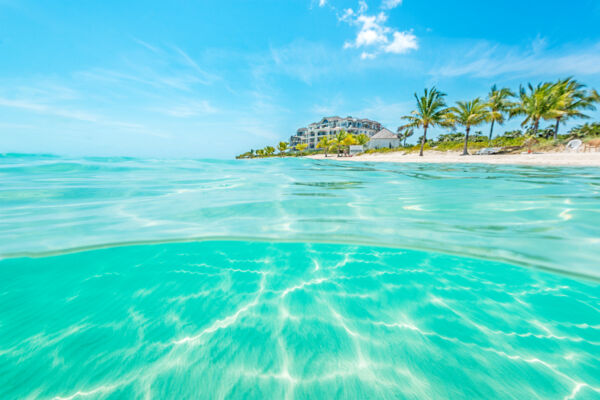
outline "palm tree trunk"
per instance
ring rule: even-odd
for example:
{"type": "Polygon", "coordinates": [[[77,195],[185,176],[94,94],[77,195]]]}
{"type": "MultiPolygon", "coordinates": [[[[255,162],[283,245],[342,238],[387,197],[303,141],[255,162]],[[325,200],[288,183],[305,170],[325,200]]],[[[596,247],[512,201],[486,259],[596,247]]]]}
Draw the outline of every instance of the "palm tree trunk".
{"type": "Polygon", "coordinates": [[[403,147],[406,147],[406,141],[407,137],[405,135],[403,143],[403,147]]]}
{"type": "Polygon", "coordinates": [[[534,137],[538,137],[537,136],[539,125],[539,119],[537,119],[534,124],[534,129],[533,133],[534,137]]]}
{"type": "Polygon", "coordinates": [[[554,132],[554,139],[555,141],[558,140],[558,132],[560,120],[560,118],[556,118],[556,124],[554,132]]]}
{"type": "Polygon", "coordinates": [[[470,125],[466,127],[466,132],[464,144],[463,153],[462,155],[469,155],[468,150],[468,141],[470,129],[470,125]]]}
{"type": "Polygon", "coordinates": [[[492,120],[489,136],[489,140],[491,143],[493,133],[494,123],[496,121],[492,120]]]}
{"type": "Polygon", "coordinates": [[[421,145],[419,156],[423,157],[423,151],[426,139],[427,128],[428,128],[426,124],[424,127],[424,132],[422,140],[421,145]]]}

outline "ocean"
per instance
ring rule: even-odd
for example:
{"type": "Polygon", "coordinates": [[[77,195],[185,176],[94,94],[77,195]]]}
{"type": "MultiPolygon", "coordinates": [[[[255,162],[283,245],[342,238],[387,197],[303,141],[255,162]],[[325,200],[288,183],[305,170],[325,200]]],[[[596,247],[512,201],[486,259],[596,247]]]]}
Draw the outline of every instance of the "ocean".
{"type": "Polygon", "coordinates": [[[300,159],[237,160],[170,160],[127,158],[73,158],[48,155],[0,154],[0,399],[430,399],[600,399],[600,169],[535,166],[356,163],[300,159]]]}

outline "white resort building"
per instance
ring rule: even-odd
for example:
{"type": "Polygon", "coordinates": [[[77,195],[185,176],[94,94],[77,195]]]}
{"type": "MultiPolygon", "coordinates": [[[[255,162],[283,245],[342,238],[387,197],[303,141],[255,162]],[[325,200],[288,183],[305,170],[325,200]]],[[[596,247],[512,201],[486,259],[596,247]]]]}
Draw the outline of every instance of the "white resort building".
{"type": "Polygon", "coordinates": [[[367,146],[369,149],[394,148],[400,147],[401,141],[398,135],[385,128],[373,136],[372,136],[367,146]]]}
{"type": "Polygon", "coordinates": [[[382,125],[378,122],[367,119],[361,119],[350,117],[342,118],[334,116],[324,118],[320,121],[309,125],[307,127],[298,129],[295,135],[290,137],[290,146],[293,147],[299,144],[307,144],[309,149],[315,149],[320,139],[326,136],[333,137],[341,130],[357,135],[362,134],[372,137],[382,129],[382,125]]]}

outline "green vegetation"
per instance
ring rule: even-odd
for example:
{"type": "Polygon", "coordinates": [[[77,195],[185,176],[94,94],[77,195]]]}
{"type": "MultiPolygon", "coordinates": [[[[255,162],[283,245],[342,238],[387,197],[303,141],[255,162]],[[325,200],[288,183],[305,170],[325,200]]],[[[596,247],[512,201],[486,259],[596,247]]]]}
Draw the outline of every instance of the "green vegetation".
{"type": "Polygon", "coordinates": [[[280,142],[277,147],[279,154],[274,154],[275,149],[270,146],[257,150],[251,150],[236,157],[237,159],[252,158],[281,157],[286,156],[304,156],[313,154],[324,153],[326,157],[332,152],[337,152],[338,155],[344,155],[349,153],[349,146],[357,144],[365,145],[369,142],[369,137],[363,134],[355,135],[349,133],[342,129],[335,137],[324,136],[319,141],[316,146],[318,150],[307,151],[308,145],[305,143],[296,145],[290,149],[288,142],[280,142]]]}
{"type": "Polygon", "coordinates": [[[465,127],[466,133],[464,141],[463,155],[468,155],[468,145],[469,135],[471,127],[479,125],[486,121],[488,118],[488,113],[486,109],[487,105],[478,98],[468,102],[459,101],[456,106],[449,109],[445,117],[450,124],[455,125],[460,125],[465,127]]]}
{"type": "Polygon", "coordinates": [[[295,148],[297,151],[302,152],[309,146],[306,144],[298,144],[295,148]]]}
{"type": "Polygon", "coordinates": [[[490,142],[493,136],[493,131],[495,123],[502,125],[505,120],[505,116],[509,113],[511,109],[515,107],[515,104],[509,100],[515,95],[510,89],[506,88],[498,89],[496,85],[493,85],[488,96],[487,106],[488,114],[487,120],[491,123],[489,137],[490,142]]]}
{"type": "Polygon", "coordinates": [[[279,153],[282,154],[286,151],[288,147],[288,143],[283,141],[279,143],[278,146],[279,153]]]}
{"type": "Polygon", "coordinates": [[[424,146],[427,140],[426,137],[428,127],[434,127],[437,125],[443,126],[448,125],[448,120],[446,117],[448,112],[444,98],[446,94],[439,91],[434,87],[433,88],[424,90],[424,95],[420,97],[415,93],[414,96],[417,101],[417,109],[412,112],[411,115],[403,117],[403,119],[408,120],[409,124],[405,127],[423,127],[424,132],[421,141],[420,157],[423,155],[424,146]]]}
{"type": "Polygon", "coordinates": [[[327,136],[321,138],[316,147],[319,149],[324,149],[324,153],[325,157],[327,157],[329,153],[334,146],[334,141],[332,140],[327,136]]]}
{"type": "Polygon", "coordinates": [[[414,134],[414,128],[410,127],[403,126],[398,129],[398,136],[402,141],[403,139],[403,147],[406,147],[406,140],[414,134]]]}
{"type": "Polygon", "coordinates": [[[370,139],[367,135],[363,134],[358,134],[360,135],[356,136],[356,141],[358,145],[367,145],[370,139]]]}
{"type": "Polygon", "coordinates": [[[575,138],[596,137],[600,136],[600,123],[595,122],[590,124],[588,123],[574,127],[569,133],[569,135],[575,138]]]}
{"type": "MultiPolygon", "coordinates": [[[[422,95],[415,93],[416,109],[409,115],[401,118],[408,122],[397,130],[398,137],[402,142],[402,147],[394,149],[365,150],[366,153],[384,153],[393,151],[416,152],[422,157],[424,150],[451,151],[462,151],[462,155],[469,155],[468,150],[489,147],[501,147],[505,152],[518,151],[525,147],[531,150],[545,151],[560,148],[572,139],[579,138],[585,142],[600,136],[600,123],[596,122],[576,126],[565,134],[559,134],[560,124],[572,119],[585,119],[590,117],[584,111],[595,110],[595,106],[600,100],[599,93],[570,77],[554,82],[545,82],[534,85],[521,86],[516,94],[507,88],[492,87],[485,100],[478,98],[468,101],[458,101],[455,106],[448,107],[445,101],[446,95],[435,88],[425,89],[422,95]],[[508,119],[522,117],[521,130],[506,131],[501,136],[493,137],[495,125],[503,125],[508,119]],[[427,140],[428,129],[436,126],[452,128],[450,133],[440,135],[434,140],[427,140]],[[416,128],[422,128],[423,132],[416,145],[406,145],[406,140],[414,134],[416,128]],[[485,123],[491,123],[488,137],[479,131],[471,135],[471,129],[485,123]],[[541,128],[542,121],[549,122],[553,125],[541,128]],[[465,133],[456,132],[456,127],[464,127],[465,133]]],[[[350,146],[355,144],[366,145],[370,138],[363,134],[356,136],[342,130],[335,137],[325,136],[320,138],[315,150],[306,151],[308,146],[305,142],[290,148],[287,142],[279,142],[277,156],[301,156],[319,153],[329,154],[333,152],[339,154],[348,154],[350,146]]],[[[267,145],[264,149],[254,150],[241,154],[238,158],[273,157],[276,148],[267,145]]]]}
{"type": "Polygon", "coordinates": [[[580,110],[594,110],[594,104],[600,100],[598,93],[594,90],[588,92],[583,85],[571,78],[567,78],[554,85],[553,94],[554,99],[550,109],[545,117],[548,118],[554,118],[556,121],[554,132],[554,140],[557,140],[559,127],[560,122],[572,118],[589,118],[580,110]]]}
{"type": "Polygon", "coordinates": [[[549,83],[541,83],[534,87],[530,83],[527,89],[523,87],[520,87],[519,94],[520,101],[510,112],[510,116],[525,116],[525,118],[521,125],[524,126],[530,125],[533,130],[533,136],[537,136],[540,120],[548,115],[552,107],[553,96],[552,89],[552,85],[549,83]]]}

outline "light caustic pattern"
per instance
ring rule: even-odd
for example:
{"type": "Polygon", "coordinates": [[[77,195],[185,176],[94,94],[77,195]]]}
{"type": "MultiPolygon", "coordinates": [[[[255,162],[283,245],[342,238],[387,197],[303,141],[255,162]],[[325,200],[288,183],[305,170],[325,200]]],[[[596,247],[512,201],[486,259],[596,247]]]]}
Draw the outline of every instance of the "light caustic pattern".
{"type": "Polygon", "coordinates": [[[495,262],[424,252],[375,247],[323,244],[208,241],[115,247],[37,258],[11,258],[0,261],[0,398],[80,399],[153,398],[259,399],[358,398],[454,399],[463,398],[525,399],[529,398],[600,399],[600,288],[598,283],[495,262]]]}

